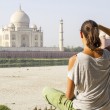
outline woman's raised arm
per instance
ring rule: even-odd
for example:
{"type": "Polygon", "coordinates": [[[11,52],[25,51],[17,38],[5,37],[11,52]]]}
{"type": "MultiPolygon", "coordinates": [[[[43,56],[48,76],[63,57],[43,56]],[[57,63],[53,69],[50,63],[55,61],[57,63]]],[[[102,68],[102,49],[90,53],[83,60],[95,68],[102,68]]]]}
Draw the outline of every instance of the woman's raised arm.
{"type": "Polygon", "coordinates": [[[110,36],[110,29],[101,25],[99,25],[99,29],[101,30],[110,36]]]}

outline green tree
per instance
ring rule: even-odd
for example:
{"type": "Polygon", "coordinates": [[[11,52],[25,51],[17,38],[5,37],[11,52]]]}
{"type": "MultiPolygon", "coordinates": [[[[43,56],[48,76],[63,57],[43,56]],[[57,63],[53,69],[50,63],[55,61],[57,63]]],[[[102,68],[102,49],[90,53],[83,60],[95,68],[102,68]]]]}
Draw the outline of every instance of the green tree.
{"type": "Polygon", "coordinates": [[[4,105],[0,105],[0,110],[11,110],[11,109],[4,105]]]}
{"type": "Polygon", "coordinates": [[[84,49],[83,48],[79,46],[77,47],[76,47],[72,50],[75,52],[80,52],[84,49]]]}
{"type": "Polygon", "coordinates": [[[69,47],[65,47],[64,50],[66,52],[80,52],[84,49],[83,48],[79,46],[77,47],[72,47],[74,46],[71,47],[67,46],[69,47]]]}

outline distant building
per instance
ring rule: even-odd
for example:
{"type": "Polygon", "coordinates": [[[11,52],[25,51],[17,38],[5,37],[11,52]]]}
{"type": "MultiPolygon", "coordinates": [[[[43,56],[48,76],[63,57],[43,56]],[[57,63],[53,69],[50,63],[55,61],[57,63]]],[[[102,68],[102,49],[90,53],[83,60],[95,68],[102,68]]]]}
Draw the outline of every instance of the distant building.
{"type": "Polygon", "coordinates": [[[10,23],[6,26],[2,27],[0,30],[0,51],[64,51],[63,42],[63,20],[60,21],[60,25],[59,40],[59,46],[57,47],[44,47],[43,44],[43,33],[40,26],[38,29],[37,26],[34,24],[31,28],[30,25],[30,19],[28,15],[21,9],[21,5],[18,10],[12,15],[10,19],[10,23]]]}
{"type": "Polygon", "coordinates": [[[102,31],[100,31],[100,37],[102,44],[102,46],[100,47],[104,48],[108,46],[109,44],[110,46],[110,36],[109,36],[105,33],[102,31]]]}
{"type": "Polygon", "coordinates": [[[9,25],[1,28],[0,31],[0,46],[3,47],[43,47],[43,32],[41,32],[41,28],[37,29],[37,27],[38,26],[34,25],[31,27],[29,27],[30,21],[29,17],[21,8],[20,6],[20,9],[14,13],[11,17],[9,25]]]}
{"type": "Polygon", "coordinates": [[[63,20],[61,18],[60,23],[59,36],[59,49],[60,51],[64,51],[63,40],[64,40],[63,37],[63,20]]]}
{"type": "Polygon", "coordinates": [[[2,27],[0,30],[0,58],[68,58],[77,53],[73,52],[64,52],[64,47],[63,40],[64,42],[63,35],[63,22],[62,18],[60,21],[59,30],[59,37],[58,41],[59,43],[58,47],[44,47],[43,40],[43,33],[40,26],[38,29],[36,25],[32,25],[34,26],[30,27],[30,19],[28,15],[21,9],[21,5],[19,9],[12,15],[10,19],[10,23],[6,26],[2,27]]]}

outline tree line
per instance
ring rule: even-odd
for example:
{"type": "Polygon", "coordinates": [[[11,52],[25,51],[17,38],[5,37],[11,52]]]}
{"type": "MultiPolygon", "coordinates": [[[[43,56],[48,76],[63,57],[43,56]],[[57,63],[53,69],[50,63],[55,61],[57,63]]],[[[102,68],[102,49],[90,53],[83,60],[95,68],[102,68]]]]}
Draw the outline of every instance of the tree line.
{"type": "Polygon", "coordinates": [[[69,47],[64,47],[64,51],[67,52],[81,52],[83,49],[83,47],[77,46],[79,47],[75,47],[71,46],[73,47],[67,46],[69,47]]]}

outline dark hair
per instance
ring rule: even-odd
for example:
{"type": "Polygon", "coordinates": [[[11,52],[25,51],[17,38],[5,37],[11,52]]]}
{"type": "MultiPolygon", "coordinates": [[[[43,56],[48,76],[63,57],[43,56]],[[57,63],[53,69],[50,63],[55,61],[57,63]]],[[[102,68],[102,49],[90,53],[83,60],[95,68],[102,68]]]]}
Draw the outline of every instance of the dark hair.
{"type": "Polygon", "coordinates": [[[101,46],[101,41],[99,37],[99,31],[97,23],[92,20],[88,20],[84,22],[81,27],[81,31],[84,35],[87,41],[87,45],[91,50],[95,50],[97,48],[101,46]]]}

